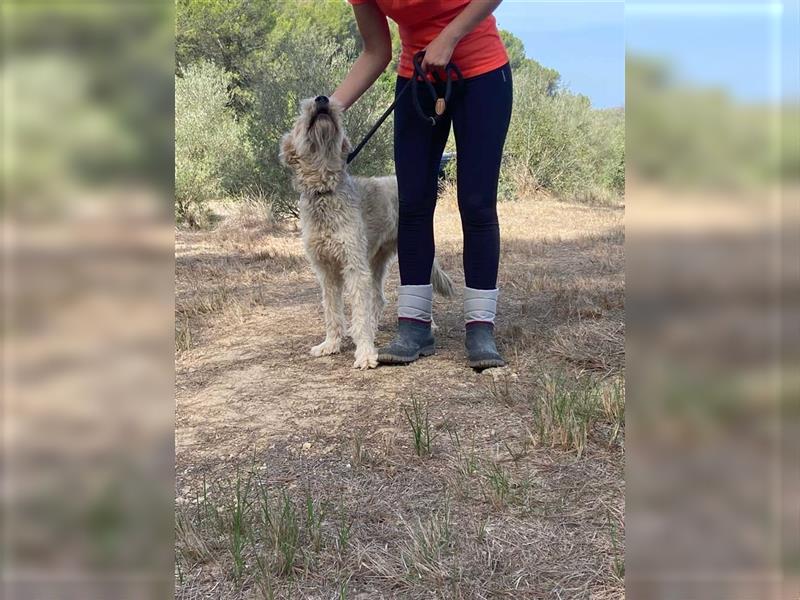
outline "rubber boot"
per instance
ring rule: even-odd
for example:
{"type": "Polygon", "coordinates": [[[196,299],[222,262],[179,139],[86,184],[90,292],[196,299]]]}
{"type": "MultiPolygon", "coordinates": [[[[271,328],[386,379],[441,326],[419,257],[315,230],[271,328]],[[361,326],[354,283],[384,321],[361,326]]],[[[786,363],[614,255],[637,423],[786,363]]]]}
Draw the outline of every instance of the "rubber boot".
{"type": "Polygon", "coordinates": [[[494,321],[496,316],[498,293],[498,289],[476,289],[465,286],[464,302],[466,329],[465,343],[468,363],[471,368],[480,369],[505,366],[505,362],[497,350],[494,338],[494,321]]]}
{"type": "Polygon", "coordinates": [[[481,369],[505,366],[505,361],[499,353],[497,349],[494,337],[494,327],[492,323],[482,322],[471,322],[466,325],[466,333],[465,344],[468,362],[469,366],[476,369],[481,369]]]}
{"type": "Polygon", "coordinates": [[[435,342],[430,322],[425,322],[403,319],[399,319],[397,333],[391,344],[378,350],[378,362],[384,364],[407,364],[415,361],[422,356],[428,356],[435,353],[435,342]]]}

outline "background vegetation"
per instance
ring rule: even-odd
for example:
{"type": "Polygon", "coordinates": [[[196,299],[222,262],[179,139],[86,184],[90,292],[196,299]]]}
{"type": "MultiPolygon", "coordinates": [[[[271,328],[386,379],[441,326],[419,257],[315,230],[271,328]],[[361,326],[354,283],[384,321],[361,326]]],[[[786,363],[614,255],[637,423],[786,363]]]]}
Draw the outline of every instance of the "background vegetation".
{"type": "Polygon", "coordinates": [[[627,93],[629,99],[627,141],[630,151],[629,166],[636,177],[669,185],[728,191],[762,190],[765,184],[783,182],[796,187],[800,172],[800,115],[794,102],[747,104],[734,98],[724,89],[698,85],[682,81],[671,65],[653,57],[628,55],[626,62],[627,93]]]}
{"type": "MultiPolygon", "coordinates": [[[[327,0],[323,2],[287,3],[276,0],[177,0],[176,135],[176,214],[181,221],[202,224],[208,199],[254,195],[272,202],[274,213],[294,213],[295,195],[289,186],[289,175],[277,162],[278,139],[290,126],[301,98],[333,90],[359,52],[358,35],[350,6],[343,0],[327,0]]],[[[503,199],[536,190],[577,199],[608,201],[622,194],[624,183],[624,116],[622,110],[594,111],[587,97],[573,94],[561,84],[559,73],[526,57],[523,42],[507,31],[502,31],[515,77],[515,105],[500,190],[503,199]]],[[[390,67],[366,95],[347,113],[346,128],[355,144],[393,99],[394,69],[390,67]]],[[[367,175],[393,172],[391,119],[366,147],[351,171],[367,175]]],[[[395,26],[391,27],[396,57],[399,41],[395,26]]]]}

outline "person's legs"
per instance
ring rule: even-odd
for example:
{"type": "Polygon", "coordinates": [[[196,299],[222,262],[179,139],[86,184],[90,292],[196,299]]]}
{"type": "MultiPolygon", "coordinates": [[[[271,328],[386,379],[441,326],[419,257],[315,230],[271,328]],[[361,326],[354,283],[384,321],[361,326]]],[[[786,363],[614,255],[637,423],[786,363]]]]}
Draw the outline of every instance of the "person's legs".
{"type": "Polygon", "coordinates": [[[457,149],[457,179],[459,209],[461,214],[464,245],[463,261],[465,274],[465,318],[467,333],[467,350],[471,366],[481,368],[505,364],[494,345],[493,330],[497,300],[497,277],[500,247],[500,235],[496,208],[498,183],[504,143],[511,115],[513,95],[510,69],[507,65],[492,72],[464,81],[457,100],[452,106],[457,149]]]}
{"type": "MultiPolygon", "coordinates": [[[[450,130],[450,119],[443,119],[435,127],[421,119],[414,108],[411,91],[407,90],[396,106],[394,116],[394,155],[399,194],[398,261],[402,285],[429,285],[435,251],[433,221],[438,189],[438,174],[441,158],[450,130]]],[[[424,111],[433,113],[433,101],[427,94],[420,93],[419,97],[424,111]]],[[[406,84],[406,79],[398,77],[397,92],[406,84]]]]}
{"type": "Polygon", "coordinates": [[[464,237],[464,253],[463,258],[466,286],[476,289],[492,289],[496,287],[500,245],[499,227],[496,209],[498,183],[503,150],[512,108],[512,85],[510,69],[507,65],[492,72],[464,81],[462,90],[453,106],[453,123],[456,138],[458,199],[464,237]]]}
{"type": "MultiPolygon", "coordinates": [[[[420,118],[415,109],[411,91],[407,90],[399,100],[394,113],[394,154],[399,196],[398,255],[401,284],[398,291],[398,330],[393,342],[379,350],[378,360],[383,363],[407,363],[434,352],[434,342],[431,330],[432,294],[431,273],[435,251],[433,220],[438,188],[438,174],[440,161],[450,130],[450,119],[442,119],[435,127],[420,118]]],[[[433,101],[427,94],[420,94],[421,104],[426,113],[433,114],[433,101]]],[[[408,80],[398,77],[396,93],[400,91],[408,80]]]]}

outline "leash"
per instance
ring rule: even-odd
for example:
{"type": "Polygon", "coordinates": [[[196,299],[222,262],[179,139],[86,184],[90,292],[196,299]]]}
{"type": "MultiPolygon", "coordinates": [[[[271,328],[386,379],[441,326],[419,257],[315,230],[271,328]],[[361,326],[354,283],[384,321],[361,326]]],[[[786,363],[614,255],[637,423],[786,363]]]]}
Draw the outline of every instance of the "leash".
{"type": "MultiPolygon", "coordinates": [[[[457,66],[453,62],[448,63],[444,69],[446,79],[445,96],[440,98],[433,84],[422,69],[422,59],[424,56],[424,50],[415,55],[414,60],[415,76],[411,79],[416,83],[418,78],[425,83],[434,102],[435,115],[428,115],[423,112],[419,99],[418,82],[413,86],[412,91],[415,108],[418,114],[422,119],[430,122],[432,126],[436,125],[444,114],[451,95],[453,79],[451,75],[455,74],[460,84],[463,80],[463,76],[457,66]]],[[[438,83],[443,82],[435,70],[432,74],[438,83]]]]}
{"type": "MultiPolygon", "coordinates": [[[[413,61],[414,69],[414,74],[396,95],[394,100],[360,142],[348,155],[345,164],[350,164],[381,126],[386,119],[395,109],[398,102],[406,91],[411,87],[414,105],[417,113],[424,121],[430,122],[431,126],[435,126],[439,122],[446,111],[452,90],[452,74],[460,84],[463,80],[462,73],[454,63],[450,62],[444,69],[446,78],[445,93],[443,97],[439,97],[433,84],[422,69],[422,60],[425,54],[424,49],[415,54],[413,61]],[[423,110],[419,98],[418,86],[420,82],[424,82],[434,102],[435,115],[427,115],[423,110]]],[[[437,71],[432,73],[438,84],[442,82],[437,71]]]]}
{"type": "Polygon", "coordinates": [[[386,119],[392,112],[400,99],[415,79],[411,78],[397,94],[393,102],[381,116],[375,124],[369,131],[362,140],[348,155],[346,160],[346,164],[350,164],[380,127],[386,119]]]}

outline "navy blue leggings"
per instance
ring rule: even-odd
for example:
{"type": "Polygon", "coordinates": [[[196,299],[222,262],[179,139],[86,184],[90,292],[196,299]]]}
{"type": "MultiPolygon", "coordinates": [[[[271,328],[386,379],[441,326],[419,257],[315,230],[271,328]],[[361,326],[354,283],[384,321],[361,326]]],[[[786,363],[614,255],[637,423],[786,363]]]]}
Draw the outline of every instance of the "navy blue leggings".
{"type": "MultiPolygon", "coordinates": [[[[410,89],[401,97],[394,112],[394,154],[399,190],[399,221],[398,248],[401,285],[422,285],[430,283],[430,275],[435,252],[433,219],[437,196],[439,166],[452,123],[454,128],[457,154],[457,187],[464,242],[463,261],[466,286],[477,289],[496,289],[500,246],[499,229],[496,207],[498,182],[503,149],[512,109],[512,82],[510,66],[506,65],[493,71],[455,83],[445,115],[436,126],[422,120],[415,109],[410,89]]],[[[433,100],[425,87],[419,87],[419,99],[425,114],[434,114],[433,100]]],[[[408,79],[397,77],[396,94],[405,85],[408,79]]],[[[444,95],[440,84],[440,95],[444,95]]]]}

